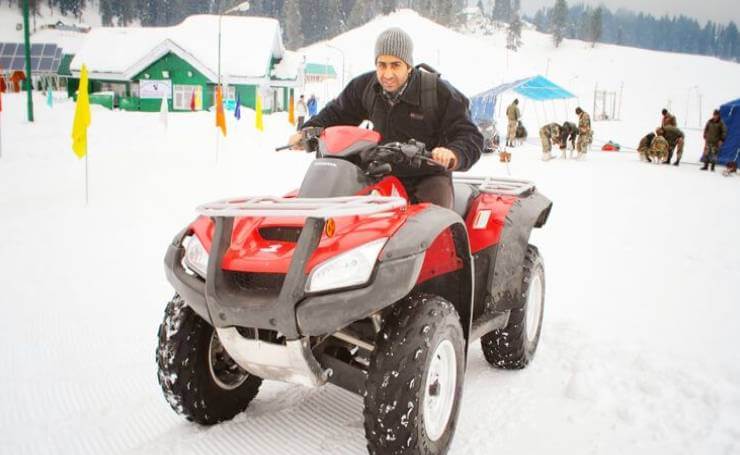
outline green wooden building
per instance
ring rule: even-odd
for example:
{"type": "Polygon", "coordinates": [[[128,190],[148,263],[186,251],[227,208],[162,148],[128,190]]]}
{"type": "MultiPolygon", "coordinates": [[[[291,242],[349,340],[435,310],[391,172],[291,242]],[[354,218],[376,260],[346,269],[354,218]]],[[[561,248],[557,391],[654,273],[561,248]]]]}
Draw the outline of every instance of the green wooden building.
{"type": "Polygon", "coordinates": [[[216,88],[220,79],[224,85],[224,100],[229,101],[239,99],[243,106],[255,108],[257,92],[261,95],[264,112],[287,110],[294,88],[303,84],[302,61],[298,55],[284,48],[278,21],[270,18],[224,16],[221,20],[221,54],[219,60],[219,16],[199,15],[190,17],[177,26],[162,28],[97,28],[88,33],[84,43],[70,63],[70,71],[74,78],[69,85],[70,92],[76,92],[82,65],[87,65],[91,93],[104,93],[113,99],[112,105],[125,110],[159,111],[163,97],[167,97],[170,111],[183,111],[210,109],[214,105],[216,88]]]}

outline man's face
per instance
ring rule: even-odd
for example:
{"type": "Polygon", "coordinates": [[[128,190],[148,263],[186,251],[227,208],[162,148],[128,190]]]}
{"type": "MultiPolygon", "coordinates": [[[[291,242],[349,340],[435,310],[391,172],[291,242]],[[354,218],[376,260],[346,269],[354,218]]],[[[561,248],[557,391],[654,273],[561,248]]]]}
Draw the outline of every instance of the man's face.
{"type": "Polygon", "coordinates": [[[718,113],[714,113],[713,116],[714,121],[717,122],[720,120],[720,114],[718,113]]]}
{"type": "Polygon", "coordinates": [[[397,57],[385,55],[379,55],[376,61],[376,75],[379,82],[385,91],[393,93],[400,89],[406,82],[409,77],[411,69],[407,64],[397,57]]]}

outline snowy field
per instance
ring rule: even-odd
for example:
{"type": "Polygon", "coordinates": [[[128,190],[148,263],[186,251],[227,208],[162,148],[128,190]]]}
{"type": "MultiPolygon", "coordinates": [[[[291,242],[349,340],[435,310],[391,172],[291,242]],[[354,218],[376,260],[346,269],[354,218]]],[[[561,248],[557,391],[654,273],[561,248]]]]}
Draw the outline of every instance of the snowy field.
{"type": "MultiPolygon", "coordinates": [[[[75,105],[61,100],[50,110],[40,95],[36,100],[36,123],[25,122],[24,96],[3,96],[0,176],[0,286],[5,317],[0,320],[0,388],[5,391],[0,411],[0,452],[16,454],[211,453],[364,454],[361,399],[334,386],[312,389],[267,382],[247,411],[232,421],[206,429],[186,422],[169,409],[156,380],[156,331],[172,291],[164,276],[162,258],[173,235],[193,218],[196,204],[231,195],[282,194],[297,186],[311,157],[301,153],[275,153],[271,149],[284,143],[291,131],[284,113],[266,117],[266,133],[253,131],[253,112],[245,109],[240,123],[229,117],[229,137],[219,139],[210,113],[170,114],[167,130],[158,120],[159,114],[112,112],[94,105],[89,133],[89,206],[84,206],[84,162],[73,157],[69,137],[75,105]]],[[[537,141],[514,150],[509,170],[493,156],[483,156],[471,175],[510,175],[531,179],[555,203],[548,225],[532,234],[546,261],[547,291],[543,331],[538,354],[529,368],[517,372],[494,370],[487,364],[477,342],[470,350],[460,421],[450,453],[457,454],[623,454],[739,454],[740,448],[740,311],[737,292],[740,258],[735,240],[740,222],[740,179],[700,172],[696,165],[664,166],[641,164],[634,153],[590,153],[586,161],[557,160],[542,163],[537,141]]],[[[587,50],[584,43],[570,42],[553,54],[569,65],[551,63],[550,72],[576,73],[595,79],[591,65],[577,66],[580,53],[593,53],[590,62],[625,54],[626,66],[659,57],[674,69],[671,87],[702,85],[705,106],[736,98],[740,66],[712,59],[609,47],[587,50]]],[[[635,81],[626,86],[622,122],[595,122],[598,138],[613,139],[633,146],[656,122],[662,104],[680,90],[655,88],[653,74],[634,74],[618,65],[614,68],[635,81]]],[[[545,37],[529,31],[521,61],[546,60],[545,37]]],[[[455,56],[453,40],[496,48],[488,39],[446,34],[441,60],[455,56]]],[[[478,74],[461,75],[455,76],[469,95],[491,81],[478,74]]],[[[427,22],[407,14],[395,17],[417,33],[435,37],[427,22]]],[[[698,158],[698,132],[688,132],[687,162],[698,158]]],[[[573,86],[589,111],[591,79],[573,86]]],[[[357,39],[344,35],[348,49],[357,39]]]]}

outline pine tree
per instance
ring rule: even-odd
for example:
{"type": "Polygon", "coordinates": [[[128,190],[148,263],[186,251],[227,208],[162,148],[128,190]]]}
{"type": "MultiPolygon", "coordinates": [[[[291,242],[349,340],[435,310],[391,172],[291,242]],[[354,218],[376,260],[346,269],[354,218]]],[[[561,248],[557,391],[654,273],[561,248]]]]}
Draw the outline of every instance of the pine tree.
{"type": "Polygon", "coordinates": [[[597,42],[601,38],[603,25],[603,12],[601,7],[597,7],[592,14],[590,19],[589,36],[593,48],[597,42]]]}
{"type": "Polygon", "coordinates": [[[511,0],[495,0],[495,3],[493,11],[493,19],[505,22],[509,22],[511,18],[512,13],[512,9],[511,0]]]}
{"type": "Polygon", "coordinates": [[[559,47],[563,40],[565,31],[568,14],[568,7],[565,0],[556,0],[555,6],[551,11],[550,24],[550,28],[552,35],[554,44],[556,48],[559,47]]]}
{"type": "Polygon", "coordinates": [[[382,0],[381,3],[381,12],[386,15],[391,13],[397,9],[398,5],[398,0],[382,0]]]}
{"type": "Polygon", "coordinates": [[[299,0],[287,0],[284,2],[283,17],[280,18],[283,30],[284,42],[286,47],[292,49],[296,49],[300,47],[304,44],[304,36],[302,30],[302,26],[301,13],[299,4],[299,0]]]}
{"type": "Polygon", "coordinates": [[[514,13],[512,20],[509,26],[507,37],[507,49],[517,51],[522,44],[521,37],[522,22],[521,21],[518,13],[514,13]]]}

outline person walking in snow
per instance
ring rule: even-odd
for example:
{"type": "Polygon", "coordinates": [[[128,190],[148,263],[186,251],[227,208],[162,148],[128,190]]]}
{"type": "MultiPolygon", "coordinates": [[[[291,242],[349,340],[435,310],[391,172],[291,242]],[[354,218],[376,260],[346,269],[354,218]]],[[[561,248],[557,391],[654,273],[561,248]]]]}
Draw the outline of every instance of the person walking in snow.
{"type": "Polygon", "coordinates": [[[677,121],[675,115],[671,114],[668,110],[664,108],[662,111],[661,127],[662,127],[670,126],[677,127],[677,121]]]}
{"type": "Polygon", "coordinates": [[[315,116],[317,113],[317,100],[314,94],[311,94],[311,95],[308,100],[307,104],[308,114],[309,118],[315,116]]]}
{"type": "Polygon", "coordinates": [[[561,136],[560,125],[556,123],[551,123],[542,127],[539,132],[543,151],[543,161],[547,161],[553,158],[551,154],[552,144],[559,145],[561,136]]]}
{"type": "MultiPolygon", "coordinates": [[[[393,175],[400,179],[413,202],[428,202],[451,209],[454,201],[451,171],[466,171],[480,159],[484,138],[470,117],[468,99],[448,82],[439,78],[437,74],[414,67],[412,38],[398,27],[385,30],[376,39],[374,58],[375,70],[355,77],[336,98],[328,103],[320,112],[305,123],[303,127],[329,127],[337,125],[358,125],[368,119],[386,142],[407,142],[412,139],[424,143],[431,152],[431,157],[438,165],[425,164],[418,168],[400,163],[393,167],[393,175]]],[[[288,142],[296,149],[303,138],[302,133],[295,133],[288,142]]]]}
{"type": "Polygon", "coordinates": [[[583,159],[590,148],[593,138],[593,133],[591,127],[591,122],[589,114],[588,114],[579,107],[577,107],[575,111],[578,116],[578,129],[579,135],[577,141],[576,148],[578,152],[577,159],[583,159]]]}
{"type": "Polygon", "coordinates": [[[506,111],[506,114],[508,121],[507,137],[506,146],[515,147],[516,134],[521,114],[518,107],[519,100],[515,99],[508,107],[506,111]]]}
{"type": "Polygon", "coordinates": [[[296,104],[297,126],[297,130],[302,130],[306,117],[307,113],[307,108],[306,104],[304,100],[304,95],[300,95],[297,103],[296,104]]]}
{"type": "Polygon", "coordinates": [[[684,133],[678,128],[674,126],[666,126],[662,128],[663,132],[663,136],[668,141],[669,145],[668,155],[666,161],[662,164],[670,164],[673,154],[674,148],[676,151],[676,160],[674,165],[678,166],[682,157],[684,146],[684,133]]]}
{"type": "Polygon", "coordinates": [[[711,164],[711,171],[714,172],[718,154],[727,136],[727,127],[721,118],[719,110],[715,110],[712,117],[706,124],[704,131],[705,150],[701,160],[705,165],[700,170],[707,170],[711,164]]]}

